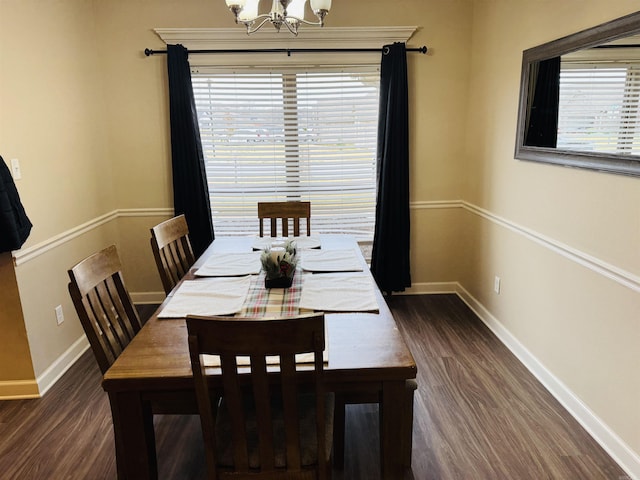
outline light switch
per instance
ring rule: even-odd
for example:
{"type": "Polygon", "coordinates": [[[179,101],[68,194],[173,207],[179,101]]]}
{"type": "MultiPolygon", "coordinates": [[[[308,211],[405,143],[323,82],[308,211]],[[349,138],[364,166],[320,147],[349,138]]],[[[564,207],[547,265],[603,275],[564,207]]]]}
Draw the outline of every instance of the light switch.
{"type": "Polygon", "coordinates": [[[10,160],[12,176],[13,176],[14,180],[18,180],[21,179],[21,171],[19,161],[17,158],[14,158],[10,160]]]}

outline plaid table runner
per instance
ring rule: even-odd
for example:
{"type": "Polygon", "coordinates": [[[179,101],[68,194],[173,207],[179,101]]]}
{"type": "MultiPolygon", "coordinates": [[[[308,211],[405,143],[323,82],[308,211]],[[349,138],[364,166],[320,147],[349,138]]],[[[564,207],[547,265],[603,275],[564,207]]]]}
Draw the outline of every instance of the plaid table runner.
{"type": "Polygon", "coordinates": [[[269,289],[265,288],[265,273],[263,272],[253,277],[251,283],[247,297],[241,311],[235,316],[240,317],[283,316],[295,316],[301,313],[308,313],[312,310],[303,309],[299,309],[298,305],[302,288],[302,282],[304,273],[299,269],[295,273],[291,287],[287,288],[273,288],[269,289]]]}

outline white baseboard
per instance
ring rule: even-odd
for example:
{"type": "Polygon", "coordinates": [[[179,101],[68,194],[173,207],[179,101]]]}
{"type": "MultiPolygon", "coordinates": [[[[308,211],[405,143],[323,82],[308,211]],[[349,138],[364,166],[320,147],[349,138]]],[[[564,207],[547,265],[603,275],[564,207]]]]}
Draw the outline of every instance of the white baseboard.
{"type": "Polygon", "coordinates": [[[161,304],[165,299],[167,295],[163,292],[131,292],[130,294],[133,304],[161,304]]]}
{"type": "Polygon", "coordinates": [[[30,380],[10,381],[0,382],[0,400],[39,398],[43,396],[56,382],[77,360],[89,347],[88,339],[84,335],[77,340],[61,355],[35,380],[30,380]]]}
{"type": "Polygon", "coordinates": [[[413,283],[412,286],[400,294],[412,295],[429,294],[457,293],[460,286],[457,282],[435,282],[431,283],[413,283]]]}
{"type": "Polygon", "coordinates": [[[61,355],[36,379],[39,388],[40,396],[43,396],[56,382],[77,360],[90,346],[85,335],[83,335],[78,339],[61,355]]]}
{"type": "Polygon", "coordinates": [[[551,372],[509,332],[499,320],[495,317],[461,285],[457,284],[457,294],[474,312],[497,337],[525,366],[602,447],[623,470],[633,479],[640,480],[640,457],[592,411],[560,380],[551,372]]]}

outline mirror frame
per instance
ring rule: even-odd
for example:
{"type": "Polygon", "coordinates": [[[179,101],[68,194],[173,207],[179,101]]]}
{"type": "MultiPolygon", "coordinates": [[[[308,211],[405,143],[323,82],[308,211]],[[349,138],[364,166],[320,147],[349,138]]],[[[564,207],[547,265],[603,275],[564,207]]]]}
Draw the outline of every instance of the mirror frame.
{"type": "Polygon", "coordinates": [[[544,147],[528,146],[524,144],[525,134],[525,124],[527,104],[527,94],[529,86],[530,68],[532,63],[612,41],[631,35],[640,33],[640,11],[550,42],[523,51],[515,155],[516,159],[540,162],[634,176],[640,176],[640,156],[631,157],[626,155],[621,155],[578,151],[544,147]]]}

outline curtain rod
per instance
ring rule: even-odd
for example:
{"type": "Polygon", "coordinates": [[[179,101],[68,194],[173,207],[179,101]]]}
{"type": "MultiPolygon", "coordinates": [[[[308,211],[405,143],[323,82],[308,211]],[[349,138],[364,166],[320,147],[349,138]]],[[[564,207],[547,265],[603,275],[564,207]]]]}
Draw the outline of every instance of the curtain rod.
{"type": "MultiPolygon", "coordinates": [[[[343,49],[337,48],[322,48],[318,49],[298,48],[257,49],[222,50],[188,50],[188,54],[215,54],[238,53],[286,53],[288,57],[293,53],[347,53],[370,52],[381,52],[383,48],[347,48],[343,49]]],[[[154,50],[146,48],[144,51],[145,55],[148,56],[159,54],[166,54],[168,50],[154,50]]],[[[406,52],[418,52],[426,55],[428,50],[426,46],[412,48],[406,48],[406,52]]]]}

